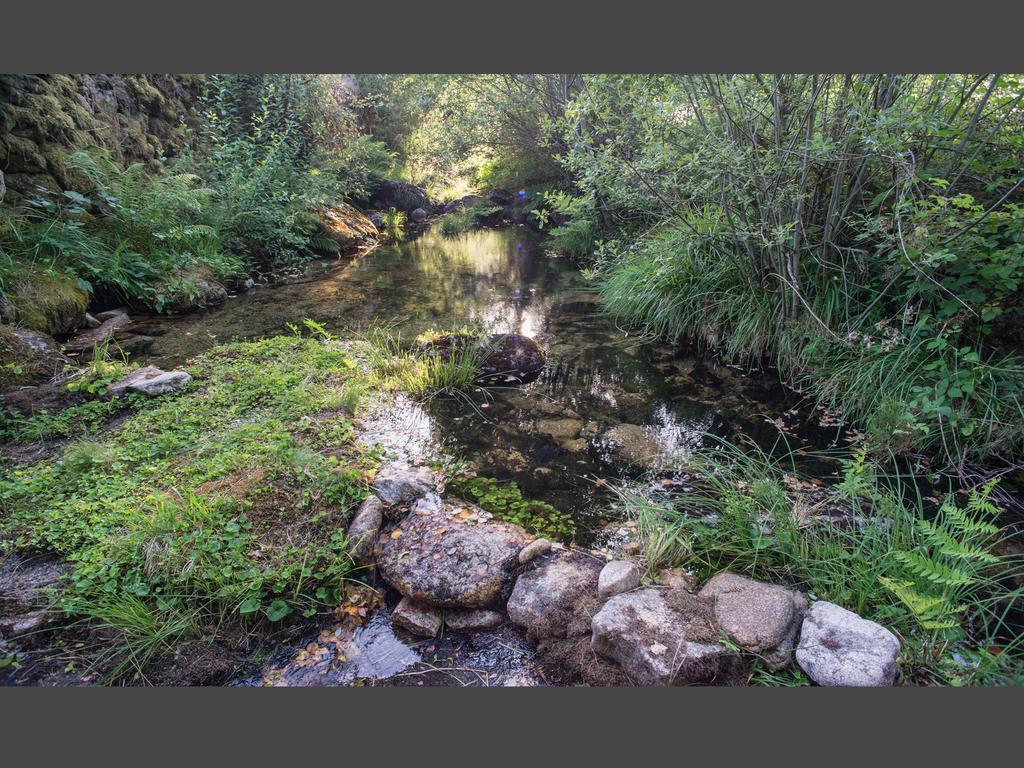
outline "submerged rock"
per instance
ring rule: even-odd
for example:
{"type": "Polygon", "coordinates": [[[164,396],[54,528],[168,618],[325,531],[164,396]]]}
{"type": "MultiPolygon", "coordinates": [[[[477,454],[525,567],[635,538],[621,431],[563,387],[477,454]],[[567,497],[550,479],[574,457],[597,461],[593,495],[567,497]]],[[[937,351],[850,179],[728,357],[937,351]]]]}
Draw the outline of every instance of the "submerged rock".
{"type": "Polygon", "coordinates": [[[871,687],[892,685],[895,679],[896,661],[900,648],[900,642],[893,633],[876,623],[865,619],[852,612],[825,601],[816,601],[803,621],[796,657],[798,664],[814,682],[824,686],[848,686],[871,687]]]}
{"type": "Polygon", "coordinates": [[[636,684],[649,686],[682,685],[698,683],[725,682],[736,663],[735,657],[716,638],[715,629],[705,612],[709,609],[695,598],[693,608],[687,611],[667,599],[669,592],[661,588],[649,587],[620,594],[610,598],[592,620],[592,648],[598,653],[616,662],[636,684]]]}
{"type": "Polygon", "coordinates": [[[536,567],[520,575],[516,582],[507,606],[509,617],[515,623],[526,628],[533,638],[565,637],[572,631],[579,608],[584,602],[596,600],[602,561],[578,551],[568,551],[554,554],[540,562],[536,567]]]}
{"type": "Polygon", "coordinates": [[[519,526],[495,520],[487,520],[487,513],[474,507],[445,505],[441,510],[413,512],[382,538],[376,563],[382,577],[403,595],[421,603],[448,608],[494,608],[503,604],[508,595],[518,562],[518,553],[529,540],[528,534],[519,526]]]}
{"type": "Polygon", "coordinates": [[[106,391],[112,396],[119,396],[129,391],[154,396],[162,395],[180,388],[192,380],[191,375],[184,371],[178,370],[168,372],[151,365],[136,370],[123,379],[109,386],[106,391]]]}
{"type": "Polygon", "coordinates": [[[599,445],[604,448],[611,459],[628,463],[651,467],[656,465],[660,459],[661,450],[654,436],[649,430],[637,425],[629,424],[621,424],[605,432],[599,439],[599,445]]]}
{"type": "Polygon", "coordinates": [[[415,602],[404,596],[392,612],[391,617],[393,623],[413,634],[425,637],[434,637],[440,632],[442,624],[442,616],[441,611],[432,606],[415,602]]]}
{"type": "Polygon", "coordinates": [[[618,560],[607,563],[600,572],[598,583],[598,597],[602,599],[637,588],[640,584],[640,571],[636,564],[630,561],[618,560]]]}
{"type": "Polygon", "coordinates": [[[386,505],[393,506],[408,504],[433,491],[435,486],[433,474],[426,468],[413,468],[395,464],[384,467],[378,471],[371,488],[386,505]]]}
{"type": "Polygon", "coordinates": [[[383,505],[380,499],[372,495],[364,500],[349,526],[348,531],[349,546],[348,553],[353,562],[359,565],[365,565],[370,561],[377,536],[383,522],[383,505]]]}
{"type": "Polygon", "coordinates": [[[789,665],[796,639],[807,605],[806,597],[798,591],[757,581],[731,573],[720,573],[711,579],[699,592],[699,596],[710,601],[714,607],[716,621],[735,643],[746,650],[762,656],[771,669],[781,669],[789,665]]]}

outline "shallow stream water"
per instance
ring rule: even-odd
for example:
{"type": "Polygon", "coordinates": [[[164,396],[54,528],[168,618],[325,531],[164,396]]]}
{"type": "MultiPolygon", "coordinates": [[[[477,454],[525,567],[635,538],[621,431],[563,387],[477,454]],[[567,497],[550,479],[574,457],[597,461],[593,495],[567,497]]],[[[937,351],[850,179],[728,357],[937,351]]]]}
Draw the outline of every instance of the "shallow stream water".
{"type": "Polygon", "coordinates": [[[772,372],[752,373],[654,342],[623,329],[601,312],[596,296],[575,261],[544,251],[538,234],[519,228],[483,229],[448,238],[433,229],[405,242],[382,246],[352,259],[317,262],[303,281],[271,289],[258,287],[212,311],[179,318],[150,318],[142,323],[155,340],[142,357],[165,368],[176,365],[218,343],[283,333],[309,317],[340,336],[375,324],[387,326],[410,342],[427,329],[448,330],[468,325],[499,333],[517,332],[535,339],[548,352],[548,366],[541,379],[526,387],[476,393],[472,400],[435,398],[424,406],[402,398],[377,414],[369,428],[391,433],[391,440],[415,455],[441,453],[470,460],[482,474],[516,481],[527,496],[546,501],[575,517],[580,542],[589,542],[602,523],[608,494],[595,480],[635,473],[637,468],[617,459],[601,436],[617,424],[638,425],[663,454],[682,453],[708,442],[708,433],[734,439],[743,432],[768,449],[784,434],[791,447],[824,448],[836,437],[835,430],[822,429],[801,396],[783,387],[772,372]]]}

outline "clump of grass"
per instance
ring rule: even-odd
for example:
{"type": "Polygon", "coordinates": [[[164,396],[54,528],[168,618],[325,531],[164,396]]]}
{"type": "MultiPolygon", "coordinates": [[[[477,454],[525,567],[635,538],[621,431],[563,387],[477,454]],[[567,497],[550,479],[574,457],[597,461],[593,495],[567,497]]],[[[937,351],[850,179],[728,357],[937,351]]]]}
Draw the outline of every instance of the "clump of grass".
{"type": "MultiPolygon", "coordinates": [[[[456,397],[468,397],[468,393],[481,388],[477,383],[481,364],[491,351],[485,344],[477,343],[454,345],[442,355],[425,345],[408,346],[403,344],[401,336],[383,328],[375,327],[362,334],[357,343],[357,348],[376,378],[377,385],[388,391],[403,391],[416,398],[427,399],[439,396],[456,397]]],[[[447,334],[434,332],[433,339],[447,334]]]]}
{"type": "Polygon", "coordinates": [[[463,233],[479,227],[490,217],[501,212],[502,206],[490,206],[468,205],[460,209],[444,215],[438,220],[438,227],[443,235],[450,236],[463,233]]]}
{"type": "Polygon", "coordinates": [[[746,451],[721,440],[717,452],[698,454],[687,460],[685,469],[696,476],[697,489],[684,495],[651,497],[620,488],[618,496],[637,521],[651,568],[683,564],[705,579],[726,569],[765,581],[793,585],[817,599],[828,600],[893,629],[904,639],[900,663],[908,682],[957,684],[1000,683],[1024,673],[1024,634],[1010,619],[1012,606],[1024,596],[1024,589],[1012,585],[1023,559],[996,552],[1003,535],[993,523],[1000,512],[990,499],[991,486],[973,490],[963,506],[948,498],[934,514],[910,484],[877,473],[863,449],[844,461],[844,480],[825,497],[830,516],[841,513],[841,522],[814,521],[799,512],[805,503],[788,457],[777,459],[756,449],[746,451]]]}
{"type": "Polygon", "coordinates": [[[395,207],[391,207],[387,211],[382,213],[383,225],[383,232],[387,240],[398,241],[403,239],[407,217],[405,213],[396,209],[395,207]]]}

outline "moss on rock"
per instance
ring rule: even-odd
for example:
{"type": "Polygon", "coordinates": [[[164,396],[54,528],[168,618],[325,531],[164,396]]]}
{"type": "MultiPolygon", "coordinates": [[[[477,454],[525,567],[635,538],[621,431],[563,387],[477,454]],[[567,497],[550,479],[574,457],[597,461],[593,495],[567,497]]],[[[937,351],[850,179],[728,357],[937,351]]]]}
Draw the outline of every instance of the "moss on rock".
{"type": "Polygon", "coordinates": [[[11,281],[11,290],[7,291],[4,313],[10,315],[7,319],[27,328],[51,335],[59,335],[72,331],[84,313],[89,303],[89,294],[73,277],[60,273],[34,268],[18,272],[11,281]]]}

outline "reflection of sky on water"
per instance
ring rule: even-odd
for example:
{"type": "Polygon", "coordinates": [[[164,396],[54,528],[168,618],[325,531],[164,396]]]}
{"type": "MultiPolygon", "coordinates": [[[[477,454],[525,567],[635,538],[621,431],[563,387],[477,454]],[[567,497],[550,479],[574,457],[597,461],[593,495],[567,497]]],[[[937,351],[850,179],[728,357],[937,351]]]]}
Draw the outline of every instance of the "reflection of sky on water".
{"type": "Polygon", "coordinates": [[[308,317],[340,335],[374,324],[389,326],[408,342],[427,329],[444,330],[476,325],[498,333],[521,333],[534,339],[548,351],[548,366],[542,379],[520,391],[525,403],[514,407],[481,397],[476,405],[459,400],[420,404],[402,396],[370,410],[363,418],[366,441],[379,441],[390,453],[408,460],[429,454],[441,443],[449,453],[472,459],[488,455],[519,456],[519,463],[489,464],[487,472],[516,480],[527,494],[584,518],[605,504],[589,479],[626,470],[604,462],[596,446],[571,451],[536,426],[542,418],[572,418],[588,425],[587,439],[621,422],[645,427],[666,454],[683,454],[699,446],[704,432],[725,433],[741,424],[736,398],[712,381],[713,391],[689,378],[670,385],[666,374],[646,361],[639,341],[603,316],[575,266],[567,259],[547,257],[540,248],[538,236],[520,227],[500,230],[484,229],[449,238],[431,229],[413,240],[381,247],[352,259],[319,263],[317,280],[273,289],[264,288],[233,298],[221,310],[174,319],[149,319],[159,334],[148,358],[164,367],[178,364],[217,343],[289,332],[287,324],[300,325],[308,317]],[[556,410],[539,408],[541,400],[556,410]]]}

